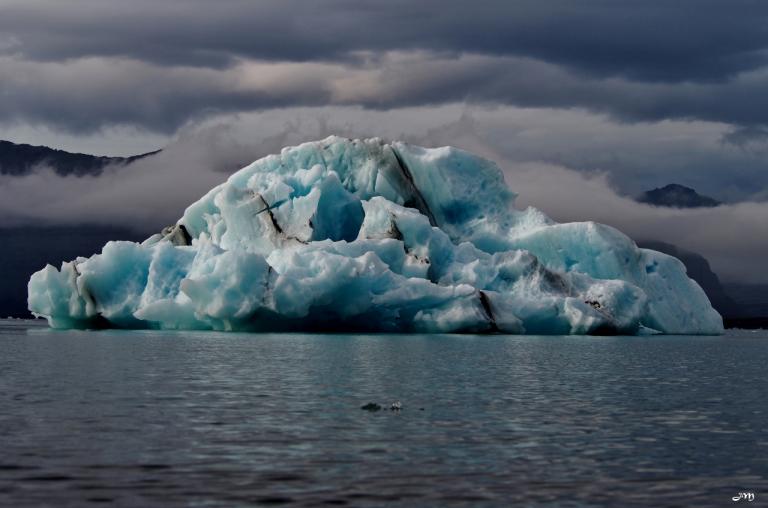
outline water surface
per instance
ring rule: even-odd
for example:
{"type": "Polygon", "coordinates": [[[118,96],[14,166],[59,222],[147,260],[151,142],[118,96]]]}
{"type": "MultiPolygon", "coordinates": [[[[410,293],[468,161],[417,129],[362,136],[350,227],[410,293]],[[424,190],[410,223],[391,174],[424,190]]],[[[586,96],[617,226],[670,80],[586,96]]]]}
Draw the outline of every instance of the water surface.
{"type": "Polygon", "coordinates": [[[722,337],[550,337],[522,336],[226,334],[203,332],[52,331],[32,322],[0,321],[0,504],[18,506],[238,506],[266,504],[377,506],[386,503],[407,506],[725,506],[740,492],[754,492],[756,506],[768,499],[768,420],[766,414],[768,339],[766,332],[732,332],[722,337]],[[386,407],[399,399],[403,410],[368,412],[359,407],[371,401],[386,407]]]}

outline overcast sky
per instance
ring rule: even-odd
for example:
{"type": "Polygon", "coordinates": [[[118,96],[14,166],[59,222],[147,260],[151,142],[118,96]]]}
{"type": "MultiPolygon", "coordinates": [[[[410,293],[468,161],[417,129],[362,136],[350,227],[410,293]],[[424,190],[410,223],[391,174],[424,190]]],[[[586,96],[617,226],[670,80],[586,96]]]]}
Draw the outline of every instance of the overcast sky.
{"type": "MultiPolygon", "coordinates": [[[[1,208],[6,222],[33,215],[39,220],[81,217],[88,190],[107,197],[106,186],[123,185],[123,192],[110,198],[121,218],[139,202],[165,219],[240,163],[289,143],[334,132],[360,136],[377,135],[427,144],[453,144],[497,158],[510,178],[544,174],[530,190],[539,202],[522,202],[547,208],[549,177],[564,171],[627,204],[623,196],[676,181],[730,203],[753,201],[760,211],[768,198],[768,2],[757,0],[529,1],[365,0],[215,0],[0,0],[0,138],[98,154],[129,155],[168,146],[168,155],[155,160],[130,181],[108,174],[98,183],[56,178],[43,172],[28,179],[0,181],[1,208]],[[182,186],[168,204],[152,198],[161,184],[182,186]],[[40,180],[50,195],[36,213],[21,208],[40,195],[40,180]]],[[[574,197],[572,210],[551,211],[561,219],[580,218],[586,212],[574,197]]],[[[738,278],[738,261],[719,255],[721,270],[738,278]]],[[[732,213],[727,224],[744,238],[757,234],[739,227],[732,213]]],[[[692,241],[688,245],[715,254],[715,244],[701,246],[692,241]]],[[[629,229],[636,210],[620,215],[629,229]]],[[[592,214],[611,217],[609,204],[592,214]]],[[[642,233],[653,233],[654,224],[646,224],[642,233]]]]}

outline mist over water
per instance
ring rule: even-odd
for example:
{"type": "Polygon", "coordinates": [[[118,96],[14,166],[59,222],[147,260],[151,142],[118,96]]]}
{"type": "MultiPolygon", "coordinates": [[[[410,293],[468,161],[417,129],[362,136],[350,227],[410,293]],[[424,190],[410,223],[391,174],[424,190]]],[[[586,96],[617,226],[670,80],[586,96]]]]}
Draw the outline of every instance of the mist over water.
{"type": "Polygon", "coordinates": [[[767,333],[734,331],[724,337],[537,337],[533,336],[224,334],[208,332],[51,331],[38,323],[2,321],[0,325],[0,433],[4,440],[0,462],[0,496],[9,504],[156,506],[192,505],[235,506],[255,503],[372,506],[391,500],[403,505],[505,505],[527,503],[556,506],[723,506],[741,491],[764,493],[768,487],[764,395],[768,386],[763,367],[768,357],[767,333]],[[385,407],[376,413],[359,409],[369,401],[385,407]],[[395,400],[403,403],[400,412],[387,409],[395,400]]]}
{"type": "MultiPolygon", "coordinates": [[[[498,163],[508,185],[518,196],[516,207],[534,206],[560,222],[592,220],[614,226],[637,241],[654,240],[667,242],[705,256],[722,279],[729,282],[768,283],[762,253],[768,251],[768,204],[764,201],[737,202],[706,209],[675,209],[655,207],[635,202],[627,189],[642,190],[672,182],[689,183],[704,192],[698,181],[677,172],[665,173],[661,168],[690,152],[693,139],[705,146],[696,152],[703,163],[717,159],[709,150],[722,146],[723,126],[699,132],[704,127],[693,125],[684,137],[672,128],[683,125],[654,124],[642,127],[616,127],[601,117],[578,112],[558,115],[568,128],[537,118],[532,111],[510,108],[494,111],[471,109],[464,113],[454,107],[429,115],[419,108],[382,112],[322,109],[292,109],[255,116],[223,117],[184,129],[160,153],[124,167],[108,167],[100,177],[61,177],[44,168],[23,177],[0,178],[0,227],[61,226],[83,225],[126,228],[146,236],[178,220],[186,208],[235,171],[261,157],[280,152],[281,148],[335,134],[355,138],[378,136],[429,147],[456,146],[498,163]],[[611,159],[590,160],[588,153],[622,153],[622,160],[634,161],[632,172],[611,159]],[[631,139],[653,134],[658,142],[626,146],[613,137],[618,130],[631,139]],[[678,139],[668,151],[657,152],[661,139],[678,139]],[[556,141],[567,137],[569,145],[556,141]],[[636,183],[637,174],[646,175],[636,183]]],[[[763,185],[751,180],[748,187],[756,191],[763,185]]],[[[716,187],[724,191],[727,183],[718,181],[716,187]]],[[[749,157],[764,160],[764,152],[749,157]]],[[[724,160],[723,168],[736,163],[724,160]]]]}

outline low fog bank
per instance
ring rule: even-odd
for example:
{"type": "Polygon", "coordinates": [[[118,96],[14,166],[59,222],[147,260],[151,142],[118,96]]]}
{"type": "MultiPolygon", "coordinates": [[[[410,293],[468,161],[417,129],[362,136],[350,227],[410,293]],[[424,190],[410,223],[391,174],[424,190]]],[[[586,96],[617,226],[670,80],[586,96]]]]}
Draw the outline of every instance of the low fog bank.
{"type": "Polygon", "coordinates": [[[715,272],[726,282],[768,283],[768,273],[762,270],[763,256],[768,250],[768,203],[747,202],[704,209],[666,209],[640,204],[619,194],[613,187],[608,172],[580,172],[563,165],[534,161],[520,161],[510,156],[508,143],[498,137],[486,140],[476,122],[448,122],[428,128],[415,122],[413,128],[427,134],[421,136],[406,132],[399,119],[388,118],[379,125],[354,119],[345,123],[331,122],[321,119],[254,124],[236,119],[226,124],[214,122],[184,130],[162,152],[124,167],[108,168],[100,177],[62,177],[44,169],[24,177],[6,177],[0,180],[0,227],[24,228],[57,225],[88,224],[124,228],[141,235],[146,235],[176,221],[186,207],[237,169],[262,156],[277,152],[284,146],[335,134],[362,137],[378,134],[427,146],[455,145],[496,161],[503,170],[508,184],[519,196],[515,207],[535,206],[560,222],[592,220],[612,225],[638,240],[660,240],[703,255],[710,261],[715,272]]]}

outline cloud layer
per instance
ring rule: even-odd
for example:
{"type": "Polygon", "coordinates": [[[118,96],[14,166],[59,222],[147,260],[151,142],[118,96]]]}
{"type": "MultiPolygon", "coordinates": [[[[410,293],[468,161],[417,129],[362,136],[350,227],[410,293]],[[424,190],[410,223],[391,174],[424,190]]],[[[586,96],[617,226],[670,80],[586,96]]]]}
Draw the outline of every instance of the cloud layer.
{"type": "Polygon", "coordinates": [[[309,0],[219,0],[214,8],[205,0],[106,2],[102,0],[39,1],[5,0],[0,25],[6,51],[15,51],[27,59],[56,61],[84,57],[122,57],[165,64],[225,67],[238,58],[277,61],[339,61],[353,59],[356,53],[419,50],[524,57],[545,61],[596,76],[622,76],[634,79],[662,81],[719,80],[766,64],[768,6],[749,0],[684,0],[673,2],[654,0],[620,2],[556,0],[544,3],[536,0],[491,0],[475,3],[453,0],[392,0],[385,3],[369,0],[332,0],[320,3],[309,0]]]}
{"type": "MultiPolygon", "coordinates": [[[[496,139],[482,134],[494,128],[494,114],[473,116],[465,114],[456,121],[431,126],[420,125],[419,109],[379,114],[375,119],[349,111],[346,124],[297,117],[291,121],[279,122],[272,118],[230,118],[223,124],[215,123],[183,133],[163,152],[124,168],[115,169],[98,178],[62,178],[44,170],[23,178],[8,178],[0,183],[0,225],[51,224],[107,224],[129,227],[148,234],[176,221],[185,207],[226,178],[227,174],[256,158],[277,151],[283,146],[336,133],[344,135],[365,135],[384,130],[391,136],[431,146],[454,144],[497,161],[510,187],[519,194],[517,207],[535,206],[560,221],[593,220],[613,225],[636,239],[662,240],[705,255],[720,275],[731,281],[768,282],[768,277],[762,269],[768,246],[768,203],[743,203],[710,209],[682,210],[656,208],[640,204],[615,192],[606,172],[579,172],[560,163],[531,162],[511,157],[509,138],[496,139]],[[413,131],[399,133],[410,117],[413,131]]],[[[518,132],[515,147],[537,140],[535,133],[518,132]]],[[[598,121],[584,135],[601,132],[598,121]]],[[[444,116],[451,117],[455,111],[444,111],[444,116]]],[[[532,112],[512,111],[523,116],[532,112]]]]}
{"type": "Polygon", "coordinates": [[[307,105],[353,105],[382,109],[463,101],[533,107],[584,108],[608,114],[623,121],[653,121],[668,118],[718,121],[742,127],[768,124],[768,100],[763,92],[768,83],[768,4],[750,1],[653,1],[617,3],[592,0],[582,2],[488,1],[476,5],[461,1],[379,2],[340,0],[321,2],[287,0],[255,2],[224,0],[212,4],[198,0],[107,2],[98,0],[42,1],[5,0],[0,18],[0,121],[40,122],[71,130],[90,131],[119,123],[170,133],[190,121],[215,113],[307,105]]]}

